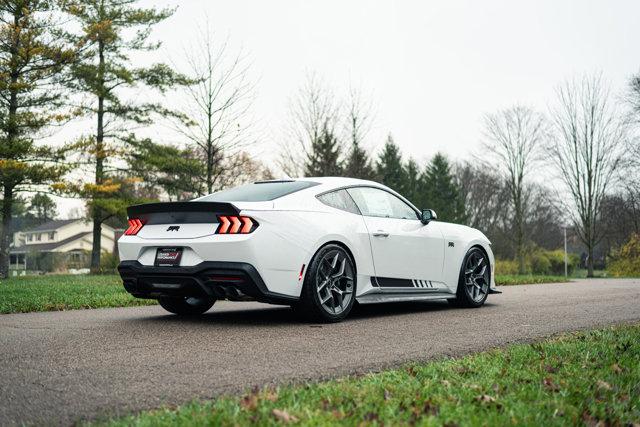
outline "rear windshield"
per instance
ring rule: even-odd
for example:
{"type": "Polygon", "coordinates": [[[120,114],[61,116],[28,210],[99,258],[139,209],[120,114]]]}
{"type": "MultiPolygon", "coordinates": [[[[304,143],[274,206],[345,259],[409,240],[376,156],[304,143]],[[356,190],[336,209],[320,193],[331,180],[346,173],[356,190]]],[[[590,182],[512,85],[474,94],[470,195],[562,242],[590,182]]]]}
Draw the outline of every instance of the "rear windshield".
{"type": "Polygon", "coordinates": [[[263,182],[258,182],[241,186],[226,190],[220,191],[198,199],[195,201],[210,202],[223,202],[244,201],[251,202],[270,201],[284,196],[319,184],[319,183],[307,181],[267,181],[263,182]]]}

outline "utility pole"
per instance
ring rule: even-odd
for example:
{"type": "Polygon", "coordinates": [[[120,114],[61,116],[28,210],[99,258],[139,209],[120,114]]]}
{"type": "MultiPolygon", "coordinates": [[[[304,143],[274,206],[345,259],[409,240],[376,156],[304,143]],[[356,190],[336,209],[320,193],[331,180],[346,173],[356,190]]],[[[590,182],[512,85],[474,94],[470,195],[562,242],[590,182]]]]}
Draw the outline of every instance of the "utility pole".
{"type": "Polygon", "coordinates": [[[568,278],[568,265],[567,246],[567,231],[566,226],[563,227],[564,235],[564,262],[565,278],[568,278]]]}

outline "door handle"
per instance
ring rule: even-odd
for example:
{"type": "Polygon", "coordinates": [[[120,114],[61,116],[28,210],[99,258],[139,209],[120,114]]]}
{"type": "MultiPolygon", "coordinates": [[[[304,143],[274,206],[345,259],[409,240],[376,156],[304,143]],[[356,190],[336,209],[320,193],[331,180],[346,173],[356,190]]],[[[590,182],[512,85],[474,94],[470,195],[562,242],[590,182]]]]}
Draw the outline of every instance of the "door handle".
{"type": "Polygon", "coordinates": [[[374,237],[388,237],[389,235],[389,233],[382,230],[378,230],[378,231],[372,233],[374,237]]]}

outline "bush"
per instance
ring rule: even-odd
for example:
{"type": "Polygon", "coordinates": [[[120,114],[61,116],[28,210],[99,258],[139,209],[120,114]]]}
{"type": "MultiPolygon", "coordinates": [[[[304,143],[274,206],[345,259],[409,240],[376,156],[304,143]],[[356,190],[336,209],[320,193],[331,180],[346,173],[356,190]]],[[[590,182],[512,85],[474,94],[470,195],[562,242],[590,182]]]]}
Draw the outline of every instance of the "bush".
{"type": "Polygon", "coordinates": [[[529,269],[532,274],[545,275],[550,274],[552,265],[551,262],[544,252],[538,251],[531,256],[528,263],[529,265],[529,269]]]}
{"type": "Polygon", "coordinates": [[[613,261],[609,265],[609,272],[615,277],[636,276],[634,277],[640,276],[640,234],[633,234],[628,241],[613,257],[613,261]]]}
{"type": "MultiPolygon", "coordinates": [[[[551,275],[564,276],[564,251],[560,250],[548,251],[549,250],[536,249],[525,260],[527,273],[537,275],[551,275]]],[[[518,275],[518,263],[514,260],[504,260],[498,259],[496,262],[496,275],[518,275]]],[[[568,254],[568,275],[572,275],[579,263],[579,257],[574,254],[568,254]]]]}
{"type": "Polygon", "coordinates": [[[515,260],[510,260],[496,259],[495,272],[496,275],[513,275],[518,274],[518,264],[515,260]]]}
{"type": "Polygon", "coordinates": [[[118,255],[112,252],[103,251],[101,254],[100,265],[100,270],[97,274],[112,274],[117,273],[117,268],[119,261],[118,255]]]}

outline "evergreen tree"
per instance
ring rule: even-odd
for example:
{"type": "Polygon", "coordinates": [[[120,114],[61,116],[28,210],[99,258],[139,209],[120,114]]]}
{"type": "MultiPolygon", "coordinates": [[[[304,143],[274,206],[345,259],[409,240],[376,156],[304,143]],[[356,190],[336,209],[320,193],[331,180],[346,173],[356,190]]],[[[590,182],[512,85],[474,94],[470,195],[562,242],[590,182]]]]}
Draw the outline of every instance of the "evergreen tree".
{"type": "Polygon", "coordinates": [[[69,41],[80,47],[80,53],[71,70],[70,87],[89,101],[78,107],[83,114],[96,120],[96,134],[80,139],[77,146],[93,176],[92,183],[69,188],[87,200],[90,214],[93,222],[93,246],[91,260],[91,270],[97,271],[100,265],[102,223],[113,216],[122,216],[127,205],[136,201],[125,198],[126,192],[119,191],[128,178],[119,176],[117,164],[127,150],[126,146],[137,139],[130,129],[136,126],[153,124],[155,117],[173,114],[158,103],[142,101],[125,97],[126,90],[145,88],[163,93],[179,84],[193,83],[164,64],[160,63],[145,67],[137,67],[132,64],[132,58],[143,52],[157,50],[161,43],[148,41],[152,27],[172,15],[173,10],[136,7],[140,0],[66,0],[64,9],[77,22],[80,32],[65,34],[69,41]]]}
{"type": "Polygon", "coordinates": [[[438,219],[449,222],[460,223],[465,223],[467,219],[462,193],[451,170],[449,162],[445,155],[437,153],[428,165],[426,169],[424,179],[427,199],[426,200],[428,204],[424,208],[434,209],[438,215],[438,219]]]}
{"type": "Polygon", "coordinates": [[[56,23],[51,16],[53,11],[52,2],[43,0],[2,0],[0,4],[0,172],[2,231],[0,237],[0,278],[7,278],[9,265],[9,246],[11,241],[13,206],[17,193],[57,181],[66,170],[57,163],[61,158],[61,153],[48,147],[36,144],[34,140],[46,127],[67,119],[59,110],[64,98],[58,89],[56,81],[62,69],[73,57],[73,52],[57,39],[54,34],[56,23]]]}
{"type": "Polygon", "coordinates": [[[325,124],[318,138],[312,142],[311,148],[305,163],[305,176],[314,176],[318,177],[331,176],[342,176],[344,170],[341,158],[341,147],[339,142],[331,129],[325,124]]]}
{"type": "Polygon", "coordinates": [[[375,179],[375,173],[368,154],[365,149],[361,148],[357,142],[353,143],[345,166],[344,175],[348,177],[369,180],[375,179]]]}
{"type": "Polygon", "coordinates": [[[157,144],[147,138],[132,143],[132,149],[127,158],[130,171],[137,177],[143,178],[142,185],[152,192],[157,189],[164,191],[170,200],[180,200],[189,199],[201,193],[202,183],[200,178],[206,174],[205,168],[201,160],[192,149],[182,149],[177,146],[157,144]]]}
{"type": "Polygon", "coordinates": [[[402,194],[405,193],[407,182],[406,170],[403,166],[402,157],[399,147],[395,143],[391,135],[389,135],[383,150],[380,154],[376,166],[376,170],[377,180],[381,182],[385,185],[402,194]]]}
{"type": "Polygon", "coordinates": [[[50,197],[46,194],[42,193],[36,193],[32,198],[29,205],[29,211],[33,216],[38,223],[44,223],[53,220],[57,215],[57,206],[55,201],[50,197]]]}
{"type": "Polygon", "coordinates": [[[416,206],[420,209],[424,208],[426,203],[426,187],[424,184],[423,175],[416,161],[412,157],[404,167],[405,171],[405,178],[404,191],[403,195],[411,201],[416,206]]]}

